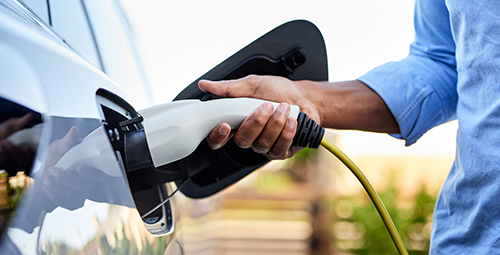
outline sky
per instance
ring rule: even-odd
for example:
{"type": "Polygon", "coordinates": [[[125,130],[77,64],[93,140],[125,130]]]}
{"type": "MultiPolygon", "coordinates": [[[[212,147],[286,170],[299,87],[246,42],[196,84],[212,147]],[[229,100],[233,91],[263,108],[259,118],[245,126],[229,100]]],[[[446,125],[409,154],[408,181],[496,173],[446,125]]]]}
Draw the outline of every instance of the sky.
{"type": "MultiPolygon", "coordinates": [[[[405,57],[408,53],[410,44],[414,38],[413,25],[413,0],[322,0],[298,1],[294,0],[280,1],[273,0],[235,1],[224,0],[206,1],[121,0],[135,30],[155,98],[156,103],[169,102],[187,85],[237,51],[275,27],[285,22],[297,19],[304,19],[313,22],[323,34],[327,50],[330,81],[337,81],[355,79],[375,67],[389,61],[396,61],[405,57]]],[[[455,149],[454,144],[457,126],[455,122],[430,131],[415,145],[405,149],[403,141],[391,138],[384,134],[376,134],[354,131],[343,131],[339,143],[349,156],[380,155],[453,157],[455,149]]]]}

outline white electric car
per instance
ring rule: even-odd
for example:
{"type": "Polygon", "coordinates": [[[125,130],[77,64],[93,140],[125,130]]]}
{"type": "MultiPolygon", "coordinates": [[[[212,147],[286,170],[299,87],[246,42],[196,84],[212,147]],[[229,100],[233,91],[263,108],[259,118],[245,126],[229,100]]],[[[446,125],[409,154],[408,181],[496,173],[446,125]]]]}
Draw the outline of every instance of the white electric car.
{"type": "MultiPolygon", "coordinates": [[[[250,173],[267,162],[265,158],[229,143],[223,150],[211,151],[203,141],[194,153],[182,160],[157,168],[140,159],[151,156],[139,147],[126,146],[127,132],[142,129],[140,118],[136,110],[151,106],[153,97],[135,44],[134,33],[118,0],[0,0],[0,254],[172,254],[203,253],[203,249],[184,249],[185,244],[196,240],[188,240],[183,231],[183,219],[207,212],[191,205],[190,200],[212,196],[250,173]],[[173,193],[181,182],[187,179],[181,189],[168,202],[146,217],[141,217],[173,193]]],[[[293,79],[328,80],[326,52],[322,36],[315,26],[306,21],[292,21],[277,28],[255,41],[199,78],[216,80],[238,78],[251,74],[281,75],[293,79]]],[[[199,91],[194,80],[175,100],[194,98],[209,100],[214,98],[199,91]]]]}

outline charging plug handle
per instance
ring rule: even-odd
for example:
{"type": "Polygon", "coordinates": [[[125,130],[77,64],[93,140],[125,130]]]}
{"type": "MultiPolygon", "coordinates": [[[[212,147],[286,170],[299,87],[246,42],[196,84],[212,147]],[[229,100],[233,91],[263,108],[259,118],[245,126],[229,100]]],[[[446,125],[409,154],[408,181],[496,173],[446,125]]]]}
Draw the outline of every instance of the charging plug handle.
{"type": "Polygon", "coordinates": [[[298,116],[297,121],[297,127],[293,142],[292,141],[292,146],[307,147],[316,149],[320,145],[324,135],[325,131],[323,127],[319,125],[305,113],[301,111],[298,116]]]}

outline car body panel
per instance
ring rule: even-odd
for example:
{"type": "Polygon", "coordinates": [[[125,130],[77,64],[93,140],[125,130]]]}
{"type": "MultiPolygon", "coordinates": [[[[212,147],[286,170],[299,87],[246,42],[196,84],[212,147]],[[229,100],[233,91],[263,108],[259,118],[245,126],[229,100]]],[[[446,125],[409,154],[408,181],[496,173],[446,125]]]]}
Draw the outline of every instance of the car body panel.
{"type": "MultiPolygon", "coordinates": [[[[66,165],[78,165],[91,166],[102,158],[115,158],[115,154],[103,126],[103,115],[96,98],[96,91],[104,88],[131,102],[136,101],[105,74],[70,48],[59,38],[28,16],[24,17],[5,4],[0,6],[0,32],[2,39],[0,43],[1,88],[0,95],[2,100],[14,102],[26,107],[43,116],[43,129],[37,155],[29,181],[31,186],[25,190],[23,198],[14,213],[0,247],[2,254],[25,254],[50,253],[62,247],[71,251],[87,251],[93,247],[111,252],[118,252],[116,244],[127,245],[133,250],[143,252],[153,245],[160,248],[157,252],[163,254],[167,244],[176,234],[172,233],[157,239],[147,231],[137,211],[123,171],[118,161],[106,162],[84,177],[74,174],[67,180],[51,170],[50,158],[51,145],[65,137],[71,129],[77,128],[82,145],[91,133],[96,139],[105,142],[97,155],[93,155],[91,149],[85,149],[78,153],[78,157],[67,157],[78,145],[71,148],[58,162],[66,160],[66,165]],[[71,193],[73,186],[86,186],[92,186],[91,191],[71,193]],[[54,187],[52,180],[60,180],[64,187],[54,187]],[[80,156],[85,153],[90,154],[86,158],[80,156]],[[96,178],[100,183],[88,181],[96,178]],[[160,239],[162,245],[156,245],[160,239]],[[47,187],[47,182],[53,185],[47,187]]],[[[10,1],[14,8],[23,8],[14,1],[10,1]]],[[[76,167],[67,171],[78,171],[76,167]]]]}

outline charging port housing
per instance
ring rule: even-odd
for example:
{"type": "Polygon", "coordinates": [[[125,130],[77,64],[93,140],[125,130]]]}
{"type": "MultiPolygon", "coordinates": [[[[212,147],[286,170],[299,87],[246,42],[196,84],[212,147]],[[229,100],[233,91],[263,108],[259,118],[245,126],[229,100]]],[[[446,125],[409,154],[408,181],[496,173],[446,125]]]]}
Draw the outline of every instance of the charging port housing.
{"type": "MultiPolygon", "coordinates": [[[[163,201],[173,189],[170,187],[171,183],[164,182],[149,184],[144,181],[144,177],[139,176],[143,174],[139,171],[128,171],[127,160],[121,160],[126,158],[125,148],[124,144],[126,133],[120,129],[119,123],[123,121],[130,120],[138,116],[137,111],[125,101],[119,97],[105,90],[99,90],[96,96],[98,104],[101,110],[103,124],[107,133],[120,165],[123,166],[123,171],[129,185],[137,210],[141,216],[163,201]]],[[[146,229],[153,235],[164,235],[172,233],[174,226],[172,203],[169,201],[145,218],[143,220],[146,229]]],[[[138,131],[142,129],[141,123],[134,124],[127,127],[132,131],[138,131]]]]}

